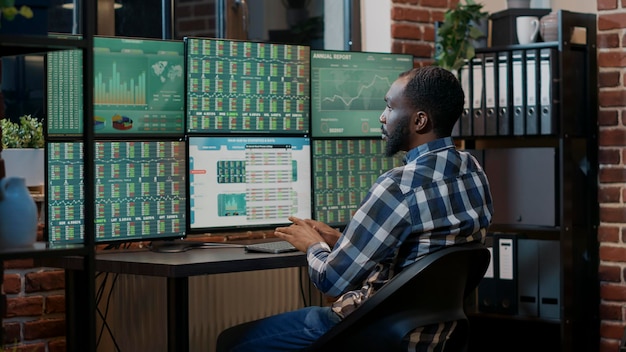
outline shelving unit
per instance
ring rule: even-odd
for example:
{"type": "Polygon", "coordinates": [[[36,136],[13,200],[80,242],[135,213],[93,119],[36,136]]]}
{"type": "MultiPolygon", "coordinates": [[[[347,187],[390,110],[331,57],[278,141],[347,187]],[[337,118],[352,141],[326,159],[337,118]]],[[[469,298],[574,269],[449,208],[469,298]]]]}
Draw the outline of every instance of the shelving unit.
{"type": "MultiPolygon", "coordinates": [[[[34,259],[36,264],[40,260],[53,257],[75,256],[82,258],[82,270],[77,281],[69,281],[66,273],[66,298],[71,296],[67,292],[73,292],[74,301],[66,301],[66,334],[68,351],[96,351],[95,296],[95,270],[94,208],[94,180],[93,173],[86,172],[84,181],[85,205],[84,215],[85,229],[84,243],[79,245],[52,246],[45,242],[38,242],[30,248],[0,249],[0,261],[20,259],[34,259]]],[[[96,3],[92,1],[83,1],[81,5],[82,39],[39,36],[0,35],[0,56],[7,56],[37,54],[60,50],[82,50],[84,60],[83,71],[83,87],[93,87],[93,38],[96,28],[96,3]]],[[[93,92],[90,88],[83,91],[84,127],[83,137],[84,147],[84,170],[93,170],[94,166],[93,98],[93,92]]],[[[3,317],[6,305],[2,304],[1,312],[3,317]]],[[[0,281],[4,271],[0,268],[0,281]]],[[[2,303],[6,301],[3,294],[2,303]]]]}
{"type": "MultiPolygon", "coordinates": [[[[474,150],[480,156],[493,185],[510,182],[505,192],[495,193],[493,187],[495,214],[490,233],[504,233],[514,238],[555,242],[560,253],[556,270],[560,281],[556,317],[524,315],[517,311],[518,296],[516,292],[513,304],[506,309],[480,310],[481,298],[478,293],[477,304],[470,313],[472,322],[472,339],[469,351],[499,350],[524,351],[532,349],[570,351],[597,351],[600,345],[599,324],[599,296],[597,227],[599,223],[599,208],[597,199],[598,177],[598,163],[596,15],[559,11],[558,15],[559,41],[478,49],[476,57],[460,73],[461,80],[465,81],[466,99],[470,102],[456,130],[457,136],[466,149],[474,150]],[[503,150],[529,151],[537,148],[553,152],[553,164],[546,167],[531,159],[525,174],[541,178],[545,174],[553,191],[529,202],[532,211],[543,212],[538,221],[528,220],[528,216],[516,215],[503,200],[523,192],[532,193],[538,185],[519,184],[515,177],[502,177],[505,166],[500,162],[494,165],[492,158],[503,150]],[[541,98],[549,99],[546,105],[541,98]],[[547,206],[543,199],[550,199],[547,206]]],[[[514,265],[515,281],[523,268],[518,260],[514,265]]]]}

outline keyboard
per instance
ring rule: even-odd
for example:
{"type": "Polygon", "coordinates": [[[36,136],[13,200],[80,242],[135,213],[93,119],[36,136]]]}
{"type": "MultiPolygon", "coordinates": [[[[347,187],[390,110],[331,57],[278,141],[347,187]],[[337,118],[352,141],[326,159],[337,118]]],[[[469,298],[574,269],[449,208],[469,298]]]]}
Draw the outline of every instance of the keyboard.
{"type": "Polygon", "coordinates": [[[271,242],[266,242],[247,245],[245,247],[246,252],[252,252],[273,253],[277,254],[279,253],[292,252],[297,250],[293,245],[286,241],[273,241],[271,242]]]}

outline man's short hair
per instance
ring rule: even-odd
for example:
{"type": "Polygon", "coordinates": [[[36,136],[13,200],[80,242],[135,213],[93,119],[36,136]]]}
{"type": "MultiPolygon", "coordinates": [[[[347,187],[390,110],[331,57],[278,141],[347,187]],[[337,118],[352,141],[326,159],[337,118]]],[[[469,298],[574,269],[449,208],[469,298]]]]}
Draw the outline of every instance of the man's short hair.
{"type": "Polygon", "coordinates": [[[400,74],[401,78],[408,75],[409,79],[404,91],[404,95],[415,109],[426,112],[432,121],[434,133],[439,137],[443,137],[450,136],[453,128],[463,111],[463,105],[465,97],[459,80],[449,71],[440,67],[434,66],[426,66],[413,69],[400,74]]]}

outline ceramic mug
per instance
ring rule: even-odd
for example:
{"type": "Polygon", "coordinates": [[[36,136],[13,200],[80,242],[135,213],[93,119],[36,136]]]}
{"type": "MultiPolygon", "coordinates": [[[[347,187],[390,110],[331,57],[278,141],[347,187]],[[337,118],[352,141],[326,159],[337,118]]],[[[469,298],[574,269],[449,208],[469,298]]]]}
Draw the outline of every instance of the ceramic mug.
{"type": "Polygon", "coordinates": [[[535,16],[520,16],[516,18],[516,31],[519,44],[528,44],[536,41],[539,30],[539,18],[535,16]]]}

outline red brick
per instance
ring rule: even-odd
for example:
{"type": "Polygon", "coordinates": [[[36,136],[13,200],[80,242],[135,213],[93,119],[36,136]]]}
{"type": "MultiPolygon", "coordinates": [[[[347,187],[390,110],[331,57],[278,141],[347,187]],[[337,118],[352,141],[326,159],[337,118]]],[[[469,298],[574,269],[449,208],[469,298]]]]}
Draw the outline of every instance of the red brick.
{"type": "Polygon", "coordinates": [[[435,40],[435,33],[434,26],[424,26],[422,27],[423,33],[422,40],[430,42],[434,42],[435,40]]]}
{"type": "Polygon", "coordinates": [[[418,4],[419,2],[419,0],[393,0],[393,3],[400,4],[418,4]]]}
{"type": "Polygon", "coordinates": [[[626,129],[616,128],[609,128],[600,130],[599,139],[599,146],[622,146],[626,145],[626,129]]]}
{"type": "MultiPolygon", "coordinates": [[[[609,91],[605,90],[600,92],[599,97],[599,103],[601,107],[618,107],[623,106],[626,102],[626,90],[621,90],[609,91]]],[[[626,60],[624,65],[626,68],[626,60]]]]}
{"type": "Polygon", "coordinates": [[[439,11],[435,10],[431,12],[432,23],[440,21],[441,23],[444,19],[445,13],[445,11],[439,11]]]}
{"type": "Polygon", "coordinates": [[[607,320],[618,321],[622,319],[622,306],[620,303],[619,305],[615,304],[600,304],[599,313],[601,317],[602,320],[607,320]]]}
{"type": "Polygon", "coordinates": [[[607,10],[616,9],[617,7],[617,0],[597,0],[597,9],[600,10],[607,10]]]}
{"type": "MultiPolygon", "coordinates": [[[[622,207],[612,207],[604,206],[602,203],[600,206],[600,221],[614,223],[626,223],[626,208],[622,207]]],[[[621,258],[617,257],[616,260],[623,261],[619,259],[626,261],[626,248],[624,248],[624,256],[621,258]]],[[[601,251],[602,254],[602,248],[601,251]]]]}
{"type": "Polygon", "coordinates": [[[422,37],[420,28],[418,26],[409,24],[395,23],[397,24],[392,24],[391,29],[391,34],[393,38],[400,39],[411,39],[418,40],[422,37]]]}
{"type": "Polygon", "coordinates": [[[4,330],[4,344],[11,344],[19,342],[21,338],[21,327],[19,323],[12,323],[7,322],[2,325],[4,330]]]}
{"type": "Polygon", "coordinates": [[[617,186],[610,186],[608,187],[600,187],[598,191],[598,201],[602,203],[619,203],[621,199],[620,190],[621,192],[621,187],[617,186]]]}
{"type": "Polygon", "coordinates": [[[621,339],[622,336],[624,332],[624,328],[623,324],[609,323],[602,323],[600,329],[601,337],[607,338],[620,339],[621,339]]]}
{"type": "Polygon", "coordinates": [[[65,280],[64,271],[62,270],[53,270],[49,271],[44,271],[40,272],[30,273],[25,276],[25,292],[31,292],[46,291],[63,289],[65,286],[64,278],[65,280]]]}
{"type": "Polygon", "coordinates": [[[45,343],[36,343],[32,344],[28,344],[17,346],[15,352],[45,352],[45,343]]]}
{"type": "Polygon", "coordinates": [[[620,163],[620,154],[619,150],[603,148],[603,149],[599,150],[598,158],[600,164],[605,165],[609,164],[612,165],[619,165],[620,163]]]}
{"type": "Polygon", "coordinates": [[[620,84],[620,77],[621,75],[619,71],[610,71],[608,72],[600,72],[598,78],[599,87],[618,87],[620,84]]]}
{"type": "Polygon", "coordinates": [[[599,178],[601,184],[610,183],[619,183],[626,182],[626,170],[623,168],[601,168],[599,172],[599,178]]]}
{"type": "Polygon", "coordinates": [[[203,3],[201,4],[195,5],[193,11],[193,17],[210,16],[214,16],[216,15],[215,10],[216,5],[212,4],[203,3]]]}
{"type": "Polygon", "coordinates": [[[598,31],[626,28],[626,12],[618,12],[620,13],[599,14],[598,19],[598,31]]]}
{"type": "Polygon", "coordinates": [[[599,34],[597,37],[597,44],[599,49],[606,48],[619,48],[620,44],[620,39],[618,34],[614,33],[607,33],[605,34],[599,34]]]}
{"type": "Polygon", "coordinates": [[[65,296],[63,295],[53,295],[46,297],[45,304],[45,313],[47,314],[60,313],[64,313],[65,311],[65,296]]]}
{"type": "Polygon", "coordinates": [[[20,292],[21,292],[22,288],[21,287],[21,276],[18,274],[5,274],[4,277],[4,281],[2,286],[4,293],[9,294],[16,294],[20,292]]]}
{"type": "Polygon", "coordinates": [[[619,121],[618,116],[619,115],[617,110],[600,110],[598,116],[598,122],[600,126],[615,126],[617,125],[619,121]]]}
{"type": "Polygon", "coordinates": [[[8,269],[24,269],[33,268],[34,266],[34,260],[32,259],[19,259],[15,260],[4,261],[4,266],[5,270],[8,269]]]}
{"type": "Polygon", "coordinates": [[[433,54],[433,47],[428,44],[414,42],[404,41],[393,41],[392,46],[392,51],[395,53],[400,53],[411,54],[418,58],[431,58],[433,54]]]}
{"type": "Polygon", "coordinates": [[[41,320],[25,322],[24,325],[24,339],[29,340],[42,339],[56,337],[65,336],[65,323],[64,319],[43,319],[41,320]]]}
{"type": "MultiPolygon", "coordinates": [[[[613,245],[601,245],[599,249],[600,259],[613,262],[618,263],[626,262],[626,247],[620,247],[613,245]]],[[[626,299],[626,296],[623,297],[626,299]]]]}
{"type": "Polygon", "coordinates": [[[619,340],[615,340],[601,339],[599,344],[600,346],[599,352],[614,352],[619,350],[620,346],[620,342],[619,340]]]}
{"type": "Polygon", "coordinates": [[[28,297],[7,298],[7,306],[6,317],[27,316],[40,316],[43,312],[43,296],[32,296],[28,297]]]}
{"type": "Polygon", "coordinates": [[[621,282],[621,273],[622,269],[619,266],[600,265],[599,270],[599,276],[601,281],[611,282],[615,282],[617,283],[621,282]]]}
{"type": "Polygon", "coordinates": [[[446,0],[422,0],[421,2],[421,6],[425,7],[442,8],[448,8],[448,1],[446,0]]]}
{"type": "Polygon", "coordinates": [[[598,230],[598,238],[599,242],[609,242],[618,243],[620,234],[620,230],[619,226],[618,226],[601,225],[598,230]]]}
{"type": "Polygon", "coordinates": [[[67,350],[66,345],[66,339],[64,338],[58,338],[52,340],[48,342],[48,352],[64,352],[67,350]]]}
{"type": "Polygon", "coordinates": [[[620,68],[626,66],[626,57],[622,50],[612,50],[610,51],[604,51],[598,53],[598,60],[599,66],[604,67],[615,67],[620,68]]]}
{"type": "Polygon", "coordinates": [[[176,10],[176,20],[179,21],[182,19],[193,16],[193,12],[192,11],[193,6],[185,4],[186,5],[178,4],[177,3],[176,10]]]}
{"type": "Polygon", "coordinates": [[[603,300],[610,301],[615,301],[622,302],[626,296],[626,287],[622,285],[606,284],[600,284],[600,296],[603,300]]]}
{"type": "Polygon", "coordinates": [[[430,23],[431,19],[431,15],[429,11],[425,10],[412,8],[402,7],[394,7],[391,12],[391,19],[397,21],[402,21],[421,22],[430,23]]]}
{"type": "Polygon", "coordinates": [[[207,23],[208,22],[203,19],[193,19],[189,20],[182,20],[178,22],[179,24],[179,30],[183,32],[192,31],[201,31],[207,29],[207,23]]]}

